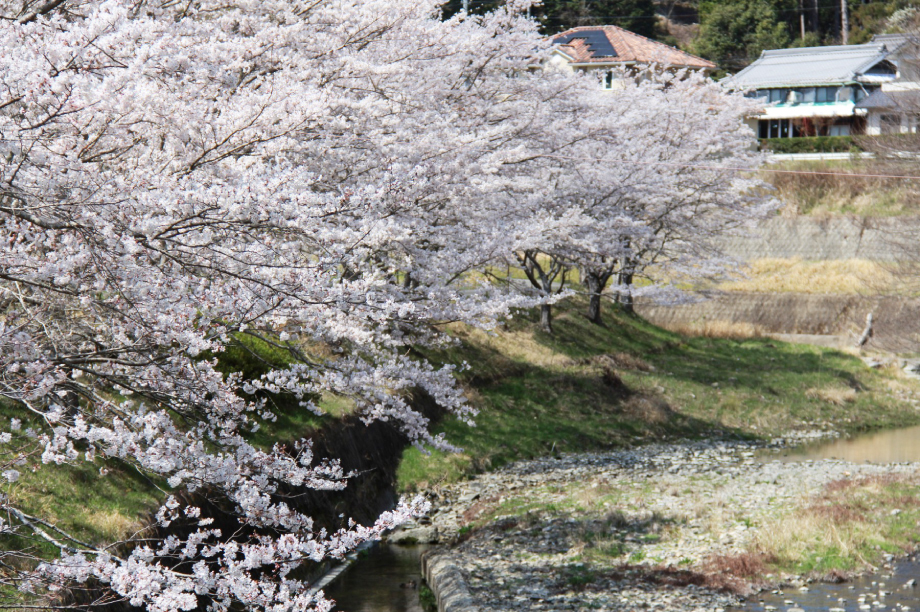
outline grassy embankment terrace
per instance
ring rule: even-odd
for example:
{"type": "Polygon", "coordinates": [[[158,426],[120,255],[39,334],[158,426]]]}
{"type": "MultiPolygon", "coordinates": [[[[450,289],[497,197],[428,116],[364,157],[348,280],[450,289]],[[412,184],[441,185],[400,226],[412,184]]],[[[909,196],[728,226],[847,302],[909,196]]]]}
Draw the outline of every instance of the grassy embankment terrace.
{"type": "Polygon", "coordinates": [[[464,452],[450,455],[435,451],[427,456],[414,448],[406,451],[400,473],[400,488],[410,491],[462,478],[470,472],[496,467],[517,459],[557,453],[616,448],[650,440],[726,435],[769,437],[798,429],[832,429],[845,434],[920,423],[920,413],[909,401],[920,388],[894,371],[868,369],[857,357],[836,351],[760,338],[742,339],[686,337],[653,326],[638,318],[606,307],[603,327],[590,324],[583,315],[584,300],[571,298],[555,307],[554,336],[537,331],[534,315],[521,314],[493,334],[458,326],[451,330],[459,341],[457,347],[429,356],[450,363],[468,362],[472,367],[459,375],[472,403],[480,410],[473,428],[449,418],[438,427],[464,452]]]}
{"type": "Polygon", "coordinates": [[[789,161],[766,166],[758,177],[775,188],[772,194],[782,202],[781,213],[785,216],[807,215],[818,218],[825,218],[836,215],[853,215],[867,217],[888,217],[920,214],[919,198],[920,181],[889,176],[916,176],[916,162],[912,160],[853,159],[832,161],[789,161]],[[769,170],[796,171],[800,174],[770,172],[769,170]],[[876,175],[886,175],[881,179],[876,175]]]}

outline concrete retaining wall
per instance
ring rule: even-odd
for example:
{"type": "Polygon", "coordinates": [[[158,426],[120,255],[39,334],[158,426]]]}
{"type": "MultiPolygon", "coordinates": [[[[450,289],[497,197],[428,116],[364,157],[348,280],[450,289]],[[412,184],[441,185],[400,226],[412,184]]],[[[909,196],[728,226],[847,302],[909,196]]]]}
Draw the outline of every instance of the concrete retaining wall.
{"type": "Polygon", "coordinates": [[[636,303],[636,309],[639,314],[657,325],[673,329],[704,328],[708,325],[723,323],[731,325],[749,324],[762,334],[789,334],[823,336],[840,336],[850,339],[851,347],[864,328],[867,314],[872,313],[874,318],[874,334],[867,344],[867,348],[899,352],[917,350],[920,331],[920,300],[888,296],[870,297],[847,295],[822,295],[787,293],[728,293],[716,294],[712,299],[698,303],[667,307],[646,303],[636,303]]]}
{"type": "Polygon", "coordinates": [[[799,258],[811,261],[853,259],[893,262],[917,257],[916,237],[920,232],[920,220],[913,218],[886,218],[872,219],[850,218],[835,218],[824,220],[801,217],[791,219],[776,217],[765,222],[748,236],[731,237],[721,241],[721,245],[727,254],[741,261],[749,261],[765,258],[799,258]]]}
{"type": "Polygon", "coordinates": [[[466,581],[460,569],[445,552],[436,550],[425,551],[421,557],[422,574],[435,596],[438,604],[438,612],[479,612],[480,609],[476,606],[467,586],[466,581]]]}

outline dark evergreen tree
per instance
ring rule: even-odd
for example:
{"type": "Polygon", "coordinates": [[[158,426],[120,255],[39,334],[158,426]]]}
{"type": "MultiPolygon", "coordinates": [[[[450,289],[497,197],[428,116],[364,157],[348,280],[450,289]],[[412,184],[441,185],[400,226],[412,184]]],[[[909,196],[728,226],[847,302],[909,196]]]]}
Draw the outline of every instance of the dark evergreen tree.
{"type": "Polygon", "coordinates": [[[699,36],[693,44],[696,53],[715,62],[723,69],[733,71],[741,69],[757,58],[764,49],[786,48],[791,44],[790,25],[795,23],[794,19],[790,20],[784,19],[785,14],[793,15],[797,8],[792,0],[732,0],[728,2],[705,2],[700,5],[701,26],[699,36]]]}
{"type": "MultiPolygon", "coordinates": [[[[655,6],[652,0],[544,0],[543,6],[533,8],[533,15],[541,24],[541,30],[546,34],[555,34],[573,27],[597,25],[616,25],[635,33],[652,38],[656,36],[657,20],[655,6]]],[[[471,13],[479,14],[492,10],[503,2],[501,0],[469,0],[469,9],[471,13]]],[[[462,10],[463,0],[448,0],[444,5],[444,14],[447,18],[462,10]]]]}
{"type": "Polygon", "coordinates": [[[536,10],[544,32],[548,34],[554,34],[576,26],[607,25],[616,25],[632,32],[651,38],[655,38],[657,20],[654,2],[649,0],[544,0],[544,4],[536,10]]]}

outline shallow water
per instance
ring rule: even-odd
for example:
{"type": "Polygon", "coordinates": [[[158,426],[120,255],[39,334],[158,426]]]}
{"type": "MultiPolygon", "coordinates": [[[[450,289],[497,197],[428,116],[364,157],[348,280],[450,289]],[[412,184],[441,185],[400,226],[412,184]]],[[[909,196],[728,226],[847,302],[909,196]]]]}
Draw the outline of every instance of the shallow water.
{"type": "Polygon", "coordinates": [[[843,610],[847,612],[920,610],[920,586],[907,586],[908,581],[912,579],[920,583],[920,562],[914,557],[899,562],[895,569],[862,577],[850,582],[837,584],[810,584],[807,591],[791,588],[778,593],[765,592],[751,597],[747,605],[734,609],[755,612],[767,611],[774,609],[778,612],[785,612],[790,609],[798,608],[807,612],[827,612],[832,609],[843,610]]]}
{"type": "Polygon", "coordinates": [[[920,426],[886,431],[863,435],[852,438],[812,444],[785,451],[778,455],[769,455],[786,461],[796,461],[830,459],[838,459],[853,462],[891,463],[896,462],[920,462],[920,426]]]}
{"type": "MultiPolygon", "coordinates": [[[[894,569],[861,577],[850,582],[839,584],[810,584],[807,591],[791,589],[778,593],[764,593],[753,597],[741,610],[756,612],[774,610],[781,612],[796,608],[809,612],[828,612],[833,609],[849,612],[920,610],[920,586],[906,585],[911,579],[920,585],[920,561],[917,556],[899,561],[894,569]]],[[[780,454],[766,454],[765,458],[780,459],[784,461],[798,461],[834,459],[856,462],[888,463],[905,462],[920,462],[920,426],[867,434],[851,438],[813,444],[784,451],[780,454]]]]}
{"type": "Polygon", "coordinates": [[[423,612],[418,596],[418,586],[422,581],[419,557],[425,546],[401,546],[382,543],[372,548],[325,590],[326,596],[336,601],[335,610],[346,612],[423,612]]]}

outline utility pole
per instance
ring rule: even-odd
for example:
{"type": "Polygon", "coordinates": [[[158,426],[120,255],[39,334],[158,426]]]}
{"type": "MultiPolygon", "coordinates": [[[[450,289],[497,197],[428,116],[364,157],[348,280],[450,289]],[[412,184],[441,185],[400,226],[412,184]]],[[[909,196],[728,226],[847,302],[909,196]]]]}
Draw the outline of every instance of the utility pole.
{"type": "Polygon", "coordinates": [[[848,45],[848,32],[849,28],[848,15],[847,0],[840,0],[841,6],[841,36],[843,45],[848,45]]]}
{"type": "Polygon", "coordinates": [[[800,31],[800,35],[802,40],[804,41],[806,32],[805,29],[806,28],[805,21],[805,13],[804,0],[799,0],[799,9],[800,31]]]}
{"type": "Polygon", "coordinates": [[[463,8],[463,11],[468,14],[469,12],[469,0],[463,0],[462,4],[463,8]]]}

